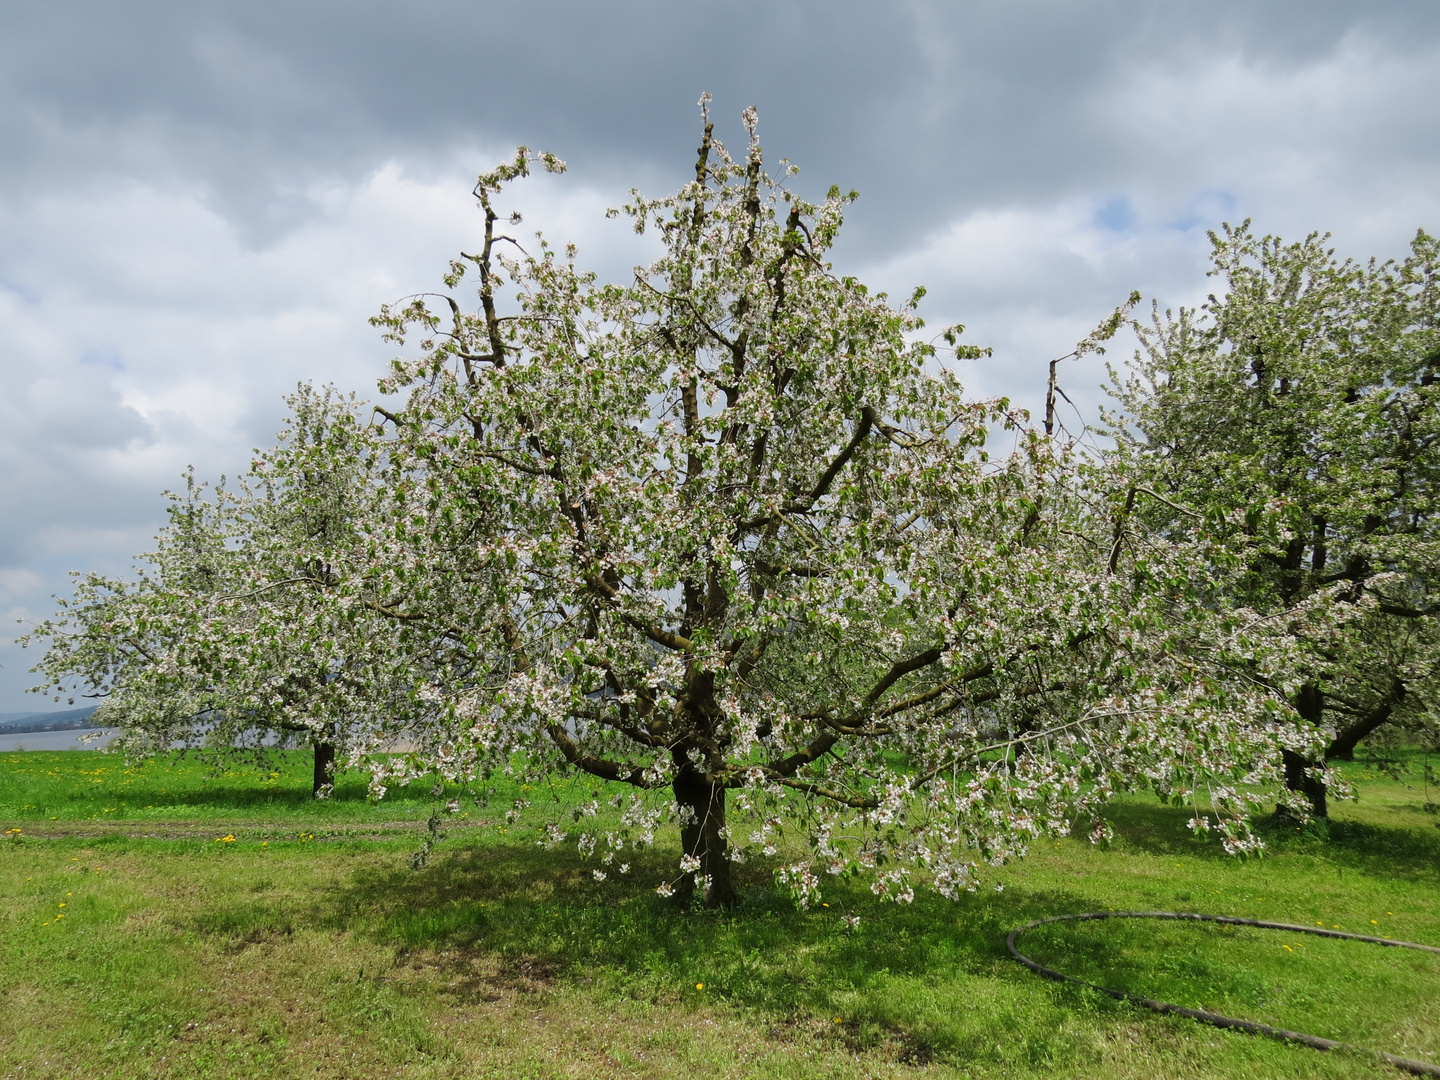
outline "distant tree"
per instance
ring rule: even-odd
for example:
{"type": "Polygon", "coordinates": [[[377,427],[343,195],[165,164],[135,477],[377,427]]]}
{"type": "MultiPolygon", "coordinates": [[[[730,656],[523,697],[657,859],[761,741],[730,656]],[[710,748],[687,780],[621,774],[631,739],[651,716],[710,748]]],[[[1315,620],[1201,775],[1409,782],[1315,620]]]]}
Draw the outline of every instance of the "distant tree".
{"type": "Polygon", "coordinates": [[[1436,535],[1440,485],[1440,244],[1421,231],[1403,263],[1338,261],[1317,234],[1297,244],[1252,234],[1247,224],[1213,235],[1212,273],[1224,284],[1198,311],[1157,312],[1149,325],[1135,324],[1143,346],[1132,369],[1112,379],[1121,410],[1112,420],[1126,468],[1166,497],[1145,503],[1150,522],[1173,536],[1225,521],[1246,550],[1246,569],[1223,602],[1278,613],[1322,590],[1335,589],[1359,611],[1330,636],[1308,642],[1306,670],[1291,700],[1300,715],[1326,733],[1323,752],[1310,758],[1293,749],[1285,753],[1287,784],[1307,797],[1315,814],[1327,813],[1325,760],[1350,759],[1360,741],[1385,728],[1434,726],[1440,691],[1436,591],[1440,578],[1440,535],[1436,535]]]}
{"type": "Polygon", "coordinates": [[[103,700],[92,722],[122,729],[114,747],[138,755],[184,745],[221,757],[264,755],[273,749],[300,745],[313,750],[313,793],[329,792],[339,752],[381,744],[404,713],[408,672],[386,671],[395,623],[361,606],[337,604],[326,590],[337,558],[354,564],[355,520],[374,500],[375,439],[354,413],[354,403],[304,388],[291,399],[292,417],[278,447],[257,459],[239,487],[206,489],[189,474],[184,492],[173,495],[168,524],[132,582],[85,574],[57,618],[39,626],[24,640],[51,642],[40,667],[57,693],[85,692],[103,700]]]}
{"type": "MultiPolygon", "coordinates": [[[[160,702],[172,684],[215,687],[180,711],[217,710],[234,727],[298,715],[357,755],[402,727],[413,752],[374,763],[373,792],[429,774],[475,783],[498,771],[536,780],[570,771],[617,787],[618,826],[593,828],[599,797],[545,828],[546,842],[575,841],[603,876],[629,873],[632,855],[667,821],[680,827],[681,863],[658,891],[721,906],[733,902],[732,863],[796,850],[777,872],[804,904],[816,897],[823,874],[866,873],[879,896],[909,900],[919,870],[946,896],[977,886],[980,864],[1021,855],[1032,838],[1081,828],[1104,838],[1103,804],[1118,792],[1148,787],[1179,803],[1208,795],[1218,817],[1196,810],[1195,827],[1220,826],[1232,851],[1254,846],[1245,815],[1279,774],[1279,749],[1314,753],[1313,735],[1286,704],[1299,646],[1274,618],[1208,602],[1235,591],[1242,568],[1203,530],[1172,537],[1146,527],[1131,479],[1034,431],[1004,402],[968,401],[909,303],[896,306],[825,261],[853,193],[810,203],[765,173],[752,110],[746,154],[733,160],[706,123],[692,181],[668,199],[634,198],[624,209],[637,230],[658,230],[665,252],[626,284],[601,284],[574,265],[575,251],[506,235],[495,201],[503,185],[557,159],[525,152],[478,179],[483,246],[451,263],[446,289],[478,278],[477,312],[447,292],[385,309],[377,320],[394,342],[420,339],[380,387],[399,402],[375,410],[379,429],[301,397],[295,432],[259,471],[269,485],[199,515],[202,559],[187,556],[190,500],[183,500],[156,564],[176,566],[148,583],[129,626],[89,615],[124,588],[108,582],[99,607],[82,607],[75,645],[52,629],[51,677],[114,678],[120,701],[160,702]],[[119,642],[151,640],[147,603],[177,606],[151,657],[119,642]],[[219,583],[174,590],[203,568],[221,567],[219,583]]],[[[1285,618],[1323,633],[1338,609],[1323,591],[1297,600],[1285,618]]],[[[954,327],[935,338],[969,356],[954,327]]]]}

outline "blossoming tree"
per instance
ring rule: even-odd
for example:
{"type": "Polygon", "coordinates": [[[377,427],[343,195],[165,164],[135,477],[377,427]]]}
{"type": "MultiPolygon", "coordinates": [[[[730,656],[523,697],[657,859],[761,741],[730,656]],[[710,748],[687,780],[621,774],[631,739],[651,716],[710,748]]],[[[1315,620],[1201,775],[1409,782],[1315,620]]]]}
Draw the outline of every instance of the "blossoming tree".
{"type": "Polygon", "coordinates": [[[1213,234],[1213,270],[1225,288],[1198,311],[1156,312],[1151,325],[1136,325],[1143,347],[1135,365],[1113,383],[1122,410],[1114,419],[1125,467],[1168,496],[1145,507],[1154,526],[1182,534],[1197,520],[1229,520],[1247,570],[1225,602],[1277,613],[1316,591],[1341,587],[1347,602],[1365,601],[1363,614],[1337,624],[1335,635],[1308,641],[1309,676],[1299,681],[1293,702],[1300,715],[1326,733],[1323,751],[1311,758],[1286,751],[1287,783],[1309,799],[1313,813],[1326,814],[1327,760],[1351,757],[1359,741],[1392,727],[1432,731],[1440,695],[1437,520],[1440,488],[1440,244],[1421,231],[1403,263],[1338,261],[1315,234],[1298,244],[1253,235],[1247,225],[1213,234]]]}
{"type": "Polygon", "coordinates": [[[304,745],[313,751],[313,793],[329,792],[337,759],[385,744],[412,702],[413,662],[395,649],[396,623],[366,606],[336,597],[337,565],[354,565],[357,521],[374,498],[375,439],[356,415],[354,402],[302,388],[291,400],[292,416],[278,446],[257,459],[239,487],[208,490],[189,474],[184,492],[172,495],[168,524],[134,581],[84,574],[56,618],[37,627],[24,641],[51,640],[41,665],[52,691],[86,693],[103,699],[96,722],[121,729],[114,748],[140,756],[179,745],[218,758],[263,757],[274,749],[304,745]]]}
{"type": "MultiPolygon", "coordinates": [[[[1149,785],[1181,799],[1209,785],[1233,845],[1245,845],[1237,782],[1270,776],[1280,745],[1309,745],[1278,692],[1292,640],[1244,610],[1215,610],[1203,598],[1230,571],[1205,536],[1180,542],[1136,530],[1129,515],[1138,492],[1022,427],[1002,402],[974,403],[923,340],[912,303],[896,307],[825,262],[849,199],[836,191],[812,205],[766,175],[751,113],[746,155],[734,161],[706,128],[693,182],[669,199],[634,199],[625,209],[637,229],[659,229],[666,252],[628,285],[602,285],[543,243],[527,252],[499,230],[498,189],[529,166],[523,154],[476,186],[487,224],[482,250],[453,264],[447,285],[478,275],[480,311],[421,298],[380,317],[395,340],[419,333],[419,356],[398,362],[382,389],[408,395],[390,420],[398,511],[386,536],[398,615],[446,621],[475,663],[463,685],[431,686],[437,717],[422,760],[465,775],[524,756],[534,769],[567,766],[633,791],[621,801],[631,836],[650,837],[659,813],[674,813],[683,837],[681,889],[728,903],[731,861],[779,850],[779,832],[799,822],[811,852],[781,871],[802,898],[814,894],[821,872],[870,869],[881,894],[909,896],[908,871],[923,864],[944,893],[973,885],[977,859],[1004,860],[1036,835],[1092,820],[1113,791],[1149,785]],[[516,290],[514,313],[500,313],[504,286],[516,290]]],[[[581,838],[619,868],[626,829],[581,838]]],[[[1296,624],[1327,617],[1325,598],[1311,596],[1296,624]]]]}
{"type": "MultiPolygon", "coordinates": [[[[346,735],[352,758],[402,729],[414,753],[377,759],[373,792],[433,771],[466,782],[499,770],[533,778],[570,770],[612,786],[616,815],[598,818],[598,799],[545,828],[545,842],[572,841],[596,861],[594,875],[623,874],[665,821],[680,827],[681,863],[658,890],[720,906],[734,901],[731,864],[756,855],[780,857],[779,877],[809,903],[825,874],[868,873],[878,895],[908,900],[918,871],[947,896],[977,886],[981,864],[1017,856],[1034,837],[1082,828],[1104,837],[1103,804],[1118,791],[1151,788],[1170,800],[1209,801],[1192,824],[1220,827],[1232,851],[1254,845],[1243,823],[1257,786],[1278,782],[1280,749],[1314,753],[1314,736],[1291,710],[1297,638],[1270,617],[1214,604],[1244,568],[1204,530],[1177,537],[1146,529],[1136,502],[1156,495],[1033,430],[1003,401],[973,402],[921,331],[913,300],[897,307],[826,261],[852,195],[808,202],[766,172],[751,110],[747,152],[733,159],[706,123],[692,182],[667,199],[633,198],[622,213],[663,240],[663,254],[626,284],[605,284],[577,268],[574,251],[508,236],[497,202],[503,186],[554,158],[524,152],[478,180],[483,244],[451,264],[446,292],[385,309],[377,320],[394,341],[419,347],[392,367],[374,428],[333,413],[276,459],[279,486],[342,470],[337,459],[370,463],[339,540],[310,537],[247,586],[248,605],[291,589],[305,616],[287,630],[292,651],[310,649],[337,678],[307,686],[342,696],[327,716],[377,717],[346,735]],[[478,311],[452,295],[465,277],[477,281],[478,311]]],[[[1285,610],[1288,627],[1324,626],[1336,609],[1322,589],[1285,610]]],[[[237,633],[226,640],[232,671],[276,662],[237,633]]],[[[936,338],[965,354],[954,327],[936,338]]]]}

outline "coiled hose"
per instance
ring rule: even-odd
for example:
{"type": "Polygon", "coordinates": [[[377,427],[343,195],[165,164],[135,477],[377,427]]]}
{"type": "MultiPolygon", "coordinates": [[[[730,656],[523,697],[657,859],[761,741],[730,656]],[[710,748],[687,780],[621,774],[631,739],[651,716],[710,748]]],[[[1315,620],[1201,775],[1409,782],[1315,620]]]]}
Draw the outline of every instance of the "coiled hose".
{"type": "Polygon", "coordinates": [[[1067,914],[1035,920],[1013,929],[1007,937],[1007,947],[1013,957],[1032,971],[1052,980],[1080,985],[1157,1012],[1182,1016],[1218,1027],[1273,1037],[1323,1050],[1346,1049],[1378,1057],[1394,1067],[1418,1076],[1440,1077],[1440,1065],[1401,1057],[1304,1033],[1287,1030],[1203,1010],[1188,1008],[1088,982],[1045,966],[1022,954],[1016,946],[1016,939],[1026,931],[1049,923],[1094,921],[1110,919],[1155,919],[1204,922],[1269,929],[1370,943],[1388,947],[1405,948],[1440,954],[1438,947],[1320,928],[1218,915],[1182,912],[1139,912],[1117,911],[1067,914]]]}

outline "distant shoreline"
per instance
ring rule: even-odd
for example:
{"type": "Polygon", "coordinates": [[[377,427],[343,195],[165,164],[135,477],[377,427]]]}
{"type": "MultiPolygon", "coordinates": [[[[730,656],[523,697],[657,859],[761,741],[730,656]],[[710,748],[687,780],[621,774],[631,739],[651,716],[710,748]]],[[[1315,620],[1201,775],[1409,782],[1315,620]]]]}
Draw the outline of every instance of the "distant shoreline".
{"type": "Polygon", "coordinates": [[[99,750],[104,749],[119,734],[117,729],[74,729],[25,733],[10,733],[0,727],[0,753],[99,750]],[[96,731],[103,732],[95,741],[82,743],[79,738],[96,731]]]}
{"type": "Polygon", "coordinates": [[[98,706],[46,713],[9,714],[9,719],[0,720],[0,736],[43,732],[96,729],[97,725],[90,721],[98,706]]]}

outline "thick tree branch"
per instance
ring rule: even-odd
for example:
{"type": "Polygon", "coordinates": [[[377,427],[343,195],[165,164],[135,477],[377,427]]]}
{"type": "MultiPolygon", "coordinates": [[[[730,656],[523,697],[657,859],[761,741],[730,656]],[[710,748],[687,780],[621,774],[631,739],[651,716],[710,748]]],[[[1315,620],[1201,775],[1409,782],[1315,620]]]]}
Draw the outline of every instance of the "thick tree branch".
{"type": "Polygon", "coordinates": [[[930,702],[951,690],[966,683],[990,676],[995,672],[992,664],[986,663],[966,670],[955,677],[938,684],[931,689],[911,696],[891,704],[876,712],[877,717],[886,718],[930,702]]]}
{"type": "MultiPolygon", "coordinates": [[[[621,611],[619,617],[633,628],[645,634],[650,640],[676,651],[689,652],[693,650],[693,644],[687,637],[669,632],[651,625],[644,620],[625,612],[621,611]]],[[[588,573],[585,578],[586,583],[591,589],[613,605],[618,605],[621,595],[618,589],[598,575],[588,573]]]]}
{"type": "Polygon", "coordinates": [[[886,691],[897,681],[905,675],[921,669],[939,661],[943,655],[943,650],[937,647],[922,652],[904,660],[896,661],[889,670],[871,689],[865,696],[864,701],[866,708],[873,706],[886,691]]]}
{"type": "Polygon", "coordinates": [[[1324,756],[1326,760],[1335,759],[1352,760],[1358,743],[1390,720],[1396,708],[1403,703],[1407,695],[1407,684],[1398,677],[1393,679],[1389,690],[1375,707],[1355,722],[1339,732],[1327,747],[1324,756]]]}
{"type": "MultiPolygon", "coordinates": [[[[853,718],[851,724],[843,726],[858,729],[858,723],[863,716],[893,684],[905,675],[937,662],[944,653],[940,648],[934,648],[893,664],[887,673],[878,680],[865,697],[861,712],[853,718]]],[[[764,767],[781,776],[790,776],[803,766],[816,760],[834,746],[843,731],[833,724],[831,729],[821,733],[804,748],[764,767]]]]}
{"type": "Polygon", "coordinates": [[[1426,618],[1435,614],[1435,608],[1416,608],[1405,605],[1382,602],[1378,605],[1380,612],[1403,618],[1414,619],[1426,618]]]}
{"type": "Polygon", "coordinates": [[[589,709],[577,706],[571,708],[570,712],[573,717],[601,724],[647,747],[654,748],[669,745],[655,739],[648,733],[632,724],[625,722],[624,718],[608,715],[602,708],[589,709]]]}
{"type": "Polygon", "coordinates": [[[655,786],[647,776],[647,769],[621,765],[611,761],[582,753],[561,725],[553,724],[547,727],[547,733],[569,764],[591,775],[607,780],[625,783],[644,789],[649,789],[655,786]]]}
{"type": "MultiPolygon", "coordinates": [[[[853,437],[830,464],[809,493],[798,499],[791,499],[780,507],[779,514],[802,514],[811,509],[815,503],[827,493],[836,477],[851,459],[858,448],[870,434],[876,422],[876,414],[871,407],[865,406],[862,410],[860,419],[853,437]]],[[[776,514],[768,514],[739,523],[738,532],[744,534],[775,520],[776,514]]]]}
{"type": "Polygon", "coordinates": [[[763,766],[765,771],[778,777],[792,776],[800,768],[816,760],[832,748],[839,739],[839,734],[834,731],[825,731],[803,749],[782,759],[763,766]]]}
{"type": "Polygon", "coordinates": [[[872,407],[866,406],[862,408],[860,421],[851,440],[825,471],[802,505],[792,504],[795,512],[803,512],[828,492],[835,478],[850,460],[856,451],[868,436],[876,420],[876,415],[872,407]]]}

